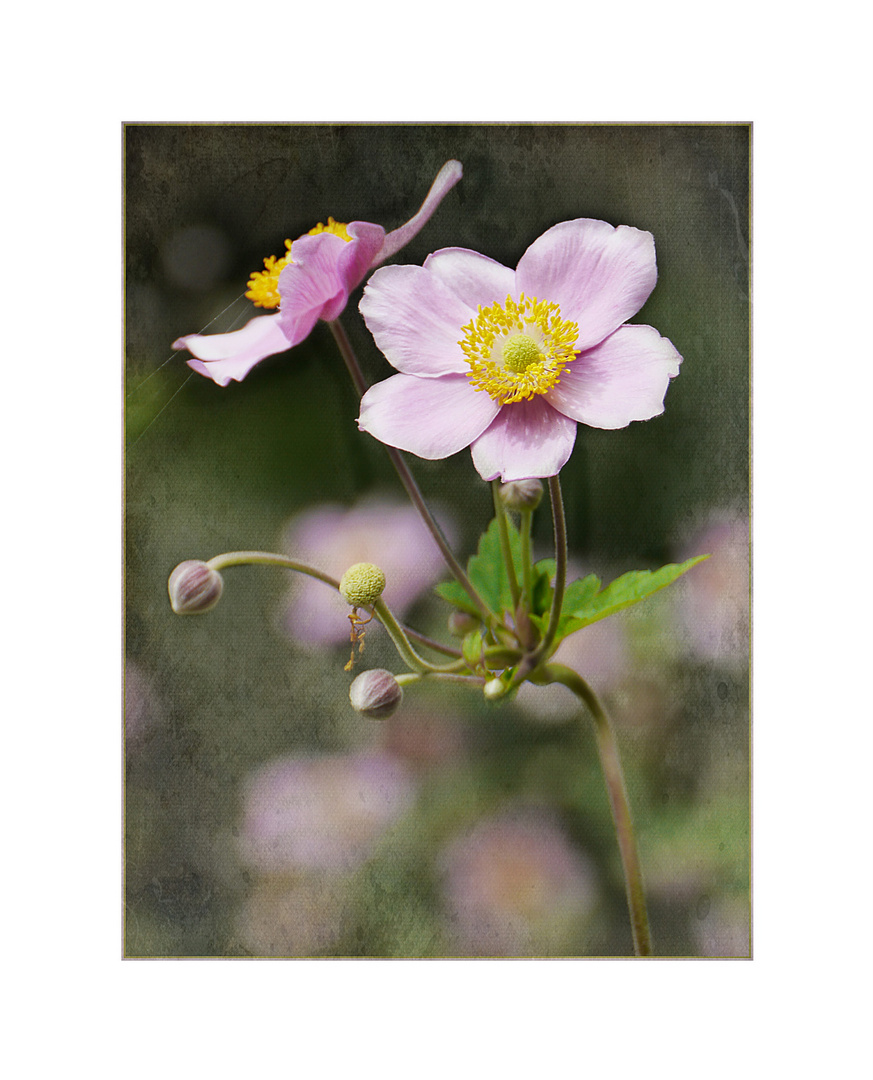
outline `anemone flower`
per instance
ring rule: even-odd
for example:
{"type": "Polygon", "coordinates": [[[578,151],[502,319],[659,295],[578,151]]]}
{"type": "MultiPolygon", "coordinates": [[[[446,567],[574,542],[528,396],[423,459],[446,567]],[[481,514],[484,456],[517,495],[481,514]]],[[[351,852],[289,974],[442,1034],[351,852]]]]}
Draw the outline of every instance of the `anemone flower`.
{"type": "Polygon", "coordinates": [[[624,325],[645,303],[658,279],[652,234],[591,219],[578,219],[554,225],[528,248],[514,271],[472,250],[447,248],[430,255],[422,266],[390,266],[376,272],[366,286],[360,309],[379,349],[400,373],[372,387],[363,397],[358,426],[381,441],[426,459],[442,459],[470,445],[475,467],[483,478],[510,481],[556,475],[572,453],[578,421],[595,428],[614,429],[661,414],[668,381],[678,373],[681,358],[674,346],[649,325],[624,325]]]}
{"type": "Polygon", "coordinates": [[[252,274],[246,295],[258,307],[277,310],[275,314],[254,317],[241,330],[214,335],[190,334],[173,341],[173,349],[186,349],[195,355],[187,365],[225,387],[232,380],[241,381],[255,365],[268,356],[287,350],[307,338],[317,320],[334,321],[345,308],[350,292],[356,288],[370,270],[398,252],[417,234],[462,175],[461,163],[451,160],[442,167],[417,214],[406,224],[387,234],[380,225],[359,221],[342,224],[329,217],[327,226],[320,223],[296,241],[285,240],[286,252],[280,259],[272,256],[264,260],[265,269],[252,274]]]}

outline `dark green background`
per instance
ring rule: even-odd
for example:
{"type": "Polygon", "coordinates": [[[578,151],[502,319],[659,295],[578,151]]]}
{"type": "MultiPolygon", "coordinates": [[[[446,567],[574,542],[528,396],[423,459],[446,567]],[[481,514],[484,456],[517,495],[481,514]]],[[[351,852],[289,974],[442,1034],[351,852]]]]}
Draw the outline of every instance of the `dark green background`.
{"type": "MultiPolygon", "coordinates": [[[[234,915],[249,885],[227,852],[239,812],[239,782],[257,764],[298,749],[329,751],[358,745],[366,739],[346,700],[348,679],[336,654],[304,655],[274,634],[272,616],[286,582],[267,570],[236,571],[219,608],[203,619],[178,619],[168,607],[165,579],[178,562],[240,548],[273,548],[288,516],[324,500],[351,503],[359,494],[399,490],[383,449],[354,425],[357,401],[327,329],[320,323],[305,343],[258,366],[244,382],[223,389],[188,371],[182,355],[167,363],[173,338],[202,328],[243,292],[248,274],[319,220],[367,220],[393,229],[412,216],[445,159],[462,160],[465,177],[396,262],[418,263],[440,246],[468,246],[512,267],[539,234],[562,219],[593,217],[652,231],[655,238],[660,282],[636,321],[649,323],[672,340],[685,359],[659,419],[611,432],[582,428],[562,479],[573,553],[593,568],[645,568],[671,560],[710,508],[749,509],[749,128],[745,125],[564,126],[565,125],[128,125],[124,131],[126,252],[126,653],[156,688],[150,733],[126,755],[127,952],[131,955],[244,955],[234,935],[234,915]],[[210,266],[210,251],[189,250],[191,276],[168,273],[166,253],[183,229],[206,225],[224,236],[224,256],[210,266]]],[[[690,661],[673,666],[670,735],[623,732],[645,863],[647,829],[676,842],[677,861],[710,845],[708,897],[743,895],[748,888],[748,690],[745,678],[690,661]],[[699,778],[719,755],[739,766],[732,798],[715,806],[699,778]]],[[[480,755],[470,765],[478,799],[510,798],[533,759],[560,763],[541,779],[578,843],[612,876],[609,896],[585,950],[608,954],[630,951],[624,901],[614,873],[609,822],[589,739],[570,728],[533,728],[509,706],[503,713],[451,698],[480,755]]],[[[433,901],[423,841],[403,865],[378,857],[368,880],[392,898],[394,922],[423,927],[418,937],[372,915],[361,885],[361,917],[340,953],[367,955],[433,954],[433,901]]],[[[444,462],[412,462],[425,495],[450,506],[460,527],[458,549],[467,555],[490,517],[490,494],[465,451],[444,462]]],[[[691,929],[700,896],[677,895],[652,904],[656,946],[663,955],[695,952],[691,929]]],[[[356,312],[358,289],[343,318],[369,380],[392,374],[356,312]]],[[[449,779],[432,778],[443,806],[460,797],[449,779]]],[[[211,329],[228,328],[247,304],[239,300],[211,329]]],[[[548,511],[535,524],[540,548],[549,545],[548,511]]],[[[419,617],[439,634],[442,617],[426,605],[419,617]]]]}

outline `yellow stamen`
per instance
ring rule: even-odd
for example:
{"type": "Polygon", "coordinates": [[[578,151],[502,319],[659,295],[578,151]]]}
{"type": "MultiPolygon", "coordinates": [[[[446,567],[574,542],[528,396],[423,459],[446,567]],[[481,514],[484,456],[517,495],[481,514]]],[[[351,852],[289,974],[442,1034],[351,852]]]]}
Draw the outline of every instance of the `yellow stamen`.
{"type": "Polygon", "coordinates": [[[503,304],[497,303],[487,308],[479,307],[477,316],[463,329],[465,337],[459,343],[471,370],[468,377],[475,390],[483,390],[501,405],[531,399],[538,394],[544,394],[559,382],[561,370],[575,357],[574,347],[579,325],[563,319],[557,304],[521,295],[516,303],[509,295],[503,304]]]}
{"type": "MultiPolygon", "coordinates": [[[[273,309],[278,307],[281,299],[278,287],[278,279],[285,266],[292,262],[291,256],[292,242],[286,238],[285,243],[286,251],[283,257],[270,256],[264,259],[264,270],[252,273],[248,282],[248,291],[244,294],[258,307],[273,309]]],[[[348,242],[353,238],[348,233],[346,225],[335,221],[332,217],[328,217],[327,226],[320,222],[309,231],[309,235],[318,235],[325,232],[335,235],[348,242]]]]}
{"type": "Polygon", "coordinates": [[[248,299],[252,300],[255,306],[270,309],[278,307],[281,299],[278,289],[278,279],[282,269],[292,261],[290,257],[292,244],[287,238],[284,242],[286,249],[285,255],[279,258],[272,256],[264,259],[265,270],[252,273],[248,282],[248,290],[245,295],[248,299]]]}

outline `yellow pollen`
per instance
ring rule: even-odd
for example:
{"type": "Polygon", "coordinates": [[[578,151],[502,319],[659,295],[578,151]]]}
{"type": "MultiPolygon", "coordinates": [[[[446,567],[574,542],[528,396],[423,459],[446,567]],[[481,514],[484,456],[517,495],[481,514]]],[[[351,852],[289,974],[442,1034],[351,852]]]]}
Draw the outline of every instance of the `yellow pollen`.
{"type": "MultiPolygon", "coordinates": [[[[293,261],[291,257],[292,241],[285,239],[286,253],[280,257],[270,256],[264,259],[264,270],[252,273],[248,282],[248,291],[244,294],[258,307],[273,309],[279,306],[281,298],[278,288],[278,280],[282,270],[293,261]]],[[[328,217],[327,226],[320,222],[309,231],[309,235],[318,235],[322,233],[329,233],[335,235],[348,242],[353,238],[348,233],[346,225],[335,221],[332,217],[328,217]]]]}
{"type": "Polygon", "coordinates": [[[467,377],[475,389],[485,391],[501,405],[532,399],[536,394],[544,394],[559,382],[561,372],[566,364],[575,358],[574,346],[578,333],[578,324],[562,319],[558,304],[526,297],[522,293],[517,302],[508,296],[503,304],[498,303],[486,308],[479,307],[477,316],[463,328],[464,337],[459,344],[471,369],[467,377]]]}

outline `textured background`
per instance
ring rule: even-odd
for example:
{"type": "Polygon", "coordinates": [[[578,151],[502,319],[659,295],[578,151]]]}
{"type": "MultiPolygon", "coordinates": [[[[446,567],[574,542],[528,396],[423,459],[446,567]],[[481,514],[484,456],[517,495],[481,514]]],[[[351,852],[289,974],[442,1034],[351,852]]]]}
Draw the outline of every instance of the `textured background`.
{"type": "MultiPolygon", "coordinates": [[[[748,954],[748,578],[745,547],[749,478],[749,129],[744,126],[310,126],[136,125],[125,128],[126,340],[127,951],[131,955],[446,955],[475,951],[459,937],[457,911],[473,901],[451,899],[445,863],[458,838],[506,814],[532,814],[587,883],[567,921],[544,898],[535,912],[517,894],[558,888],[550,869],[530,865],[521,843],[489,901],[520,954],[618,954],[631,948],[605,801],[589,736],[571,724],[535,719],[522,703],[497,711],[464,697],[408,696],[406,730],[364,723],[348,708],[343,649],[306,649],[276,629],[288,581],[263,567],[228,572],[223,603],[204,619],[178,619],[168,607],[165,580],[178,561],[240,548],[277,549],[289,518],[325,503],[396,495],[399,488],[380,446],[356,431],[356,399],[325,326],[292,352],[266,360],[242,383],[223,389],[190,372],[168,344],[183,332],[236,327],[252,313],[242,294],[249,273],[318,221],[361,219],[395,228],[414,213],[443,161],[461,159],[465,177],[397,261],[418,263],[439,246],[468,246],[513,267],[535,237],[558,221],[586,215],[650,230],[655,236],[660,282],[636,322],[648,322],[673,341],[685,359],[660,418],[612,433],[581,428],[562,480],[574,559],[605,578],[697,553],[703,541],[725,549],[701,596],[680,585],[619,620],[624,661],[601,659],[606,697],[619,727],[649,886],[656,951],[670,955],[748,954]],[[369,860],[347,870],[293,866],[267,873],[244,847],[247,778],[278,759],[378,753],[402,764],[415,795],[414,806],[377,837],[369,860]],[[409,732],[434,730],[434,712],[442,722],[426,754],[409,732]]],[[[412,462],[424,493],[438,503],[465,555],[490,517],[490,493],[464,452],[445,462],[412,462]]],[[[355,311],[357,293],[343,318],[370,381],[391,374],[355,311]]],[[[425,597],[409,618],[422,628],[441,635],[445,614],[425,597]]],[[[538,554],[547,556],[551,523],[545,509],[536,522],[538,554]]],[[[374,633],[367,666],[393,663],[374,633]]],[[[345,819],[324,826],[351,831],[361,826],[345,819]]]]}

